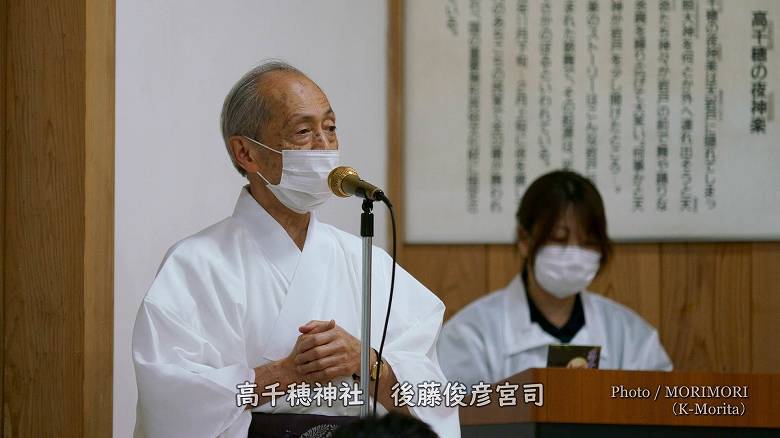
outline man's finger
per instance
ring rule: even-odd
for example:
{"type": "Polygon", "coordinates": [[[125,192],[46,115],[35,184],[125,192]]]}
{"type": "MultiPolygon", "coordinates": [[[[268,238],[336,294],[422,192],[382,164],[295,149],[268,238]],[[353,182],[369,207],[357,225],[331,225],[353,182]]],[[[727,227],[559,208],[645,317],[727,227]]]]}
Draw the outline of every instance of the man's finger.
{"type": "Polygon", "coordinates": [[[334,343],[329,343],[327,344],[318,346],[298,354],[294,359],[294,363],[297,365],[305,364],[309,362],[318,360],[335,354],[343,352],[340,344],[334,343]]]}
{"type": "Polygon", "coordinates": [[[325,321],[313,320],[302,326],[298,330],[303,334],[317,333],[329,330],[335,327],[335,320],[325,321]]]}
{"type": "Polygon", "coordinates": [[[296,348],[296,353],[299,354],[303,353],[313,348],[333,342],[338,337],[338,333],[333,330],[320,333],[306,334],[299,337],[300,341],[296,348]]]}
{"type": "Polygon", "coordinates": [[[340,364],[346,361],[345,355],[336,354],[322,358],[323,359],[314,360],[296,367],[298,374],[305,375],[321,371],[340,364]]]}
{"type": "Polygon", "coordinates": [[[351,376],[348,365],[344,364],[340,364],[328,368],[324,370],[312,373],[305,375],[306,381],[310,381],[324,383],[335,379],[341,377],[346,377],[351,376]]]}
{"type": "Polygon", "coordinates": [[[302,333],[308,333],[315,329],[321,328],[323,326],[329,322],[329,321],[312,320],[301,326],[299,327],[299,331],[302,333]]]}

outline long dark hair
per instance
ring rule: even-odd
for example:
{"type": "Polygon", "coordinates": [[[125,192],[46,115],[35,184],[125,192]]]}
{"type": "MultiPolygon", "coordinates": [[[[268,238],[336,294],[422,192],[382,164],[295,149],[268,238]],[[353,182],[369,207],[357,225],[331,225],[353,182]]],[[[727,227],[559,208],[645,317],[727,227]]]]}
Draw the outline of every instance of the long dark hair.
{"type": "Polygon", "coordinates": [[[602,198],[593,183],[588,179],[574,172],[566,170],[559,170],[542,175],[530,185],[523,196],[516,214],[517,226],[528,234],[528,256],[525,263],[533,263],[538,250],[548,240],[557,221],[571,206],[578,221],[587,233],[597,244],[601,253],[601,266],[605,265],[612,251],[612,246],[607,234],[607,222],[602,198]]]}

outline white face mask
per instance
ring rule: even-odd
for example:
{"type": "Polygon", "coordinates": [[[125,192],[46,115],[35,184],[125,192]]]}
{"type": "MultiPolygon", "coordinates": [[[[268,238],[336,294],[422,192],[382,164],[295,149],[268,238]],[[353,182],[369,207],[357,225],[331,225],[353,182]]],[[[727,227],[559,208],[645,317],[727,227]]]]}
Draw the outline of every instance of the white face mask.
{"type": "Polygon", "coordinates": [[[282,172],[279,184],[273,186],[258,170],[257,175],[265,181],[269,189],[281,203],[294,212],[303,214],[313,211],[331,198],[332,194],[328,186],[327,178],[332,169],[339,165],[339,150],[285,150],[279,152],[251,138],[245,137],[249,140],[269,150],[282,155],[282,172]]]}
{"type": "Polygon", "coordinates": [[[585,289],[592,281],[599,269],[601,256],[599,252],[575,246],[545,245],[537,253],[534,264],[534,274],[536,280],[542,288],[558,298],[565,298],[573,295],[585,289]]]}

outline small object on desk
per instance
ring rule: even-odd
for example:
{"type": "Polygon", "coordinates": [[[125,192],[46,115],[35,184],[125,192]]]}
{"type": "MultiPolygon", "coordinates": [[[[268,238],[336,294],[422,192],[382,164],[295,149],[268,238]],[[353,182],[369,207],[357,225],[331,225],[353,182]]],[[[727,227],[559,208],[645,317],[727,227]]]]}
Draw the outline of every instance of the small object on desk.
{"type": "Polygon", "coordinates": [[[598,369],[600,354],[600,346],[575,345],[563,344],[551,344],[548,348],[547,367],[566,368],[583,368],[598,369]]]}

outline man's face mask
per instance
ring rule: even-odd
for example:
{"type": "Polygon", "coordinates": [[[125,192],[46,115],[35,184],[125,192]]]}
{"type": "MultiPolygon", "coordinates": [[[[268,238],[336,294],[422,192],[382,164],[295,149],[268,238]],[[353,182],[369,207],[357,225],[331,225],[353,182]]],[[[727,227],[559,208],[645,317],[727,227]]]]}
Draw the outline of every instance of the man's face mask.
{"type": "Polygon", "coordinates": [[[265,145],[249,137],[245,138],[275,153],[282,155],[282,172],[279,184],[273,186],[258,170],[257,175],[264,181],[269,189],[282,204],[296,213],[303,214],[313,211],[331,198],[332,194],[327,183],[327,178],[331,170],[338,166],[340,156],[338,150],[284,150],[280,152],[265,145]]]}
{"type": "Polygon", "coordinates": [[[601,254],[596,251],[576,246],[544,245],[540,248],[534,260],[534,275],[536,280],[544,290],[561,299],[575,294],[585,289],[591,282],[599,270],[601,254]]]}

